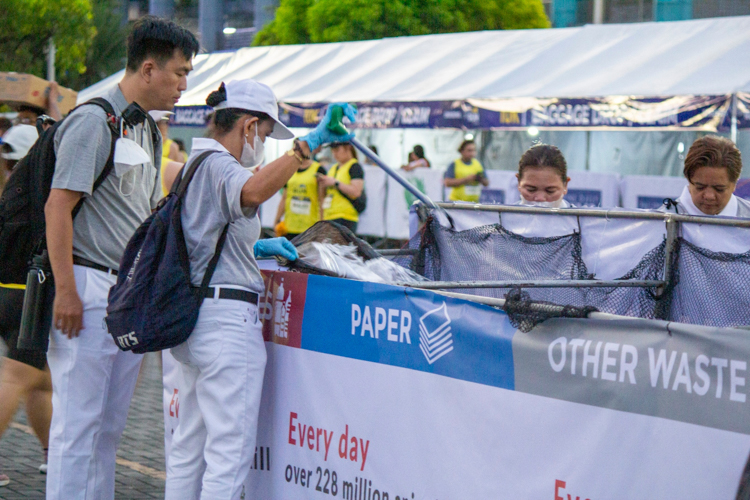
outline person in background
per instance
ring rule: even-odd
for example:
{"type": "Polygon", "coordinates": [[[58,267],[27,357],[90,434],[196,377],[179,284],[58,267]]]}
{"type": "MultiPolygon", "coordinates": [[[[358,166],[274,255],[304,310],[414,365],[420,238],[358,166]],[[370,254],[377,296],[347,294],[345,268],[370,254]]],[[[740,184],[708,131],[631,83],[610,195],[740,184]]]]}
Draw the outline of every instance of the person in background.
{"type": "Polygon", "coordinates": [[[5,117],[0,117],[0,138],[2,138],[6,131],[10,129],[13,125],[12,121],[9,119],[5,117]]]}
{"type": "Polygon", "coordinates": [[[412,152],[409,153],[409,163],[406,165],[402,165],[401,168],[407,171],[413,170],[417,168],[430,168],[431,166],[430,162],[425,158],[424,150],[421,145],[415,145],[412,152]]]}
{"type": "Polygon", "coordinates": [[[188,153],[187,153],[184,141],[181,139],[176,139],[173,139],[173,142],[178,145],[179,150],[182,156],[181,162],[186,162],[188,157],[188,153]]]}
{"type": "MultiPolygon", "coordinates": [[[[318,195],[318,175],[325,176],[327,172],[315,159],[311,158],[304,162],[290,179],[284,187],[281,200],[278,207],[274,225],[277,229],[276,234],[291,239],[305,231],[319,220],[322,206],[322,200],[318,195]]],[[[318,150],[313,151],[313,155],[317,154],[318,150]]]]}
{"type": "MultiPolygon", "coordinates": [[[[47,454],[52,407],[52,384],[46,358],[46,352],[37,350],[18,349],[17,345],[25,287],[17,284],[0,284],[0,333],[8,348],[7,357],[2,363],[0,370],[0,438],[13,418],[21,401],[25,401],[25,408],[28,420],[42,446],[44,453],[44,462],[39,469],[41,473],[46,473],[47,454]]],[[[0,155],[3,171],[0,177],[0,192],[7,177],[20,159],[24,157],[37,139],[37,131],[34,126],[22,124],[11,128],[5,133],[0,155]]],[[[10,480],[7,475],[0,473],[0,487],[9,484],[10,480]]]]}
{"type": "Polygon", "coordinates": [[[450,165],[444,175],[444,186],[452,188],[449,197],[451,201],[479,202],[482,186],[489,186],[489,181],[484,173],[484,168],[476,158],[476,143],[472,140],[464,140],[457,151],[462,155],[450,165]]]}
{"type": "Polygon", "coordinates": [[[663,210],[673,209],[677,213],[700,216],[709,215],[750,218],[750,202],[738,197],[733,194],[742,170],[741,152],[730,139],[712,135],[708,135],[696,140],[691,146],[686,156],[683,173],[689,183],[676,201],[668,200],[663,210]]]}
{"type": "Polygon", "coordinates": [[[566,161],[559,148],[551,145],[537,144],[527,150],[520,158],[518,172],[516,176],[518,180],[518,188],[521,198],[517,204],[556,208],[566,208],[571,206],[563,197],[567,192],[567,186],[570,179],[567,175],[567,166],[566,161]]]}
{"type": "Polygon", "coordinates": [[[53,81],[49,85],[47,93],[47,105],[46,109],[39,108],[34,106],[20,105],[15,109],[18,113],[15,119],[15,124],[35,125],[38,117],[45,114],[56,121],[60,121],[63,117],[58,105],[59,91],[59,87],[57,83],[53,81]]]}
{"type": "Polygon", "coordinates": [[[174,161],[184,163],[185,160],[180,151],[179,145],[174,142],[168,135],[169,129],[169,119],[173,112],[156,110],[149,111],[149,113],[155,121],[163,139],[162,160],[162,165],[164,165],[170,161],[174,161]]]}
{"type": "Polygon", "coordinates": [[[330,145],[333,156],[337,163],[332,166],[327,175],[317,175],[319,188],[319,197],[324,198],[321,210],[321,219],[338,223],[356,233],[359,217],[359,213],[355,208],[352,202],[364,194],[364,170],[358,162],[357,153],[353,145],[348,142],[344,143],[336,142],[330,145]]]}
{"type": "Polygon", "coordinates": [[[0,193],[4,187],[6,182],[17,162],[25,156],[36,141],[38,137],[37,130],[35,126],[22,124],[11,127],[4,135],[2,143],[0,146],[0,164],[2,167],[0,170],[0,193]]]}

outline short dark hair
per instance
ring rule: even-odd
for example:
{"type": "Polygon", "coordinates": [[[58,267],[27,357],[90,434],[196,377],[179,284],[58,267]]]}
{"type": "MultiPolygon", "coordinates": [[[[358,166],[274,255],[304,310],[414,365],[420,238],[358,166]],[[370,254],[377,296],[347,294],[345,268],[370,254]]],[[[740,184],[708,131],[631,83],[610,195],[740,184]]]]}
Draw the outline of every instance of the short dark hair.
{"type": "Polygon", "coordinates": [[[416,158],[424,159],[425,157],[424,150],[422,146],[420,145],[415,145],[413,148],[413,153],[418,157],[416,158]]]}
{"type": "Polygon", "coordinates": [[[737,182],[741,174],[742,168],[741,154],[739,150],[732,141],[726,138],[714,135],[707,135],[696,140],[691,146],[686,156],[683,173],[688,182],[698,168],[705,167],[727,168],[729,180],[733,183],[737,182]]]}
{"type": "Polygon", "coordinates": [[[180,51],[188,61],[198,53],[200,46],[195,36],[188,30],[171,21],[151,16],[144,16],[135,23],[127,39],[127,61],[126,68],[130,71],[137,71],[141,64],[148,58],[154,58],[159,66],[163,66],[166,62],[174,56],[175,49],[180,51]]]}
{"type": "Polygon", "coordinates": [[[468,146],[468,145],[475,144],[475,141],[473,140],[468,140],[468,139],[463,141],[458,149],[458,152],[463,152],[464,148],[468,146]]]}
{"type": "Polygon", "coordinates": [[[524,172],[527,168],[538,168],[542,167],[554,169],[560,175],[564,185],[567,181],[567,163],[560,149],[553,145],[541,144],[536,144],[529,148],[520,158],[518,175],[520,180],[523,176],[524,172]]]}
{"type": "MultiPolygon", "coordinates": [[[[221,136],[226,134],[232,130],[239,119],[244,116],[248,115],[259,118],[259,122],[272,119],[268,114],[261,112],[248,110],[237,108],[223,108],[212,113],[209,126],[209,134],[215,134],[221,136]]],[[[215,107],[227,99],[226,89],[223,82],[219,89],[210,93],[206,100],[208,106],[215,107]]]]}

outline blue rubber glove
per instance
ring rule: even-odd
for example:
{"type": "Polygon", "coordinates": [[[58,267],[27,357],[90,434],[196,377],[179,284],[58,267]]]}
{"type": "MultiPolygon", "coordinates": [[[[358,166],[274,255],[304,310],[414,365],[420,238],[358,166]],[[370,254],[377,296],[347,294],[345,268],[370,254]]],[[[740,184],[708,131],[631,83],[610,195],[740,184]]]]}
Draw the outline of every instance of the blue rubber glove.
{"type": "Polygon", "coordinates": [[[285,258],[290,261],[297,260],[298,254],[295,246],[290,241],[282,237],[277,238],[263,239],[256,241],[253,249],[254,251],[255,258],[272,257],[277,255],[285,258]]]}
{"type": "Polygon", "coordinates": [[[331,109],[335,106],[341,106],[343,111],[344,116],[348,118],[351,123],[355,123],[356,119],[357,109],[353,106],[347,103],[334,103],[328,105],[325,115],[319,124],[311,132],[304,136],[299,138],[300,141],[305,141],[311,152],[323,144],[335,142],[347,142],[355,137],[354,133],[343,135],[336,134],[327,128],[331,120],[331,109]]]}

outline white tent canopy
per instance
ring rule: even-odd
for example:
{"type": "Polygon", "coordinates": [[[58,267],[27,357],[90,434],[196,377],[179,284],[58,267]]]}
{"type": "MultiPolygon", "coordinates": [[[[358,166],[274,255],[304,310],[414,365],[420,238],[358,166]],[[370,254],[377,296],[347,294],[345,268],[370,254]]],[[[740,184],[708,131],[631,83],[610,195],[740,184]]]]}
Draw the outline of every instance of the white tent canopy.
{"type": "MultiPolygon", "coordinates": [[[[478,32],[394,38],[357,42],[248,48],[197,56],[179,107],[204,105],[206,96],[222,82],[234,79],[253,78],[270,85],[282,102],[299,103],[346,101],[357,102],[411,102],[500,99],[530,97],[567,97],[722,95],[750,91],[750,16],[688,21],[610,25],[589,25],[579,28],[478,32]]],[[[101,93],[121,79],[121,72],[81,92],[78,97],[81,102],[101,93]]]]}

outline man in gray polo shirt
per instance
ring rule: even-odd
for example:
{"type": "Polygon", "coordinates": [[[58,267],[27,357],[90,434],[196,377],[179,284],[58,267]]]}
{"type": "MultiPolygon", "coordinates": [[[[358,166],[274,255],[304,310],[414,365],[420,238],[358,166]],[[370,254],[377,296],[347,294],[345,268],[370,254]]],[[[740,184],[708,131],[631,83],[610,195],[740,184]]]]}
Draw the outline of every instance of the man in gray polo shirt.
{"type": "MultiPolygon", "coordinates": [[[[96,105],[82,106],[65,120],[55,135],[56,165],[50,196],[45,208],[48,247],[56,288],[48,358],[53,384],[53,416],[50,431],[47,488],[47,499],[64,500],[113,499],[114,495],[115,454],[125,423],[141,360],[141,355],[119,351],[104,326],[109,288],[115,283],[120,259],[131,236],[155,207],[161,195],[159,170],[161,157],[161,136],[145,122],[126,129],[125,137],[140,146],[148,157],[143,163],[116,161],[114,169],[94,192],[93,183],[103,170],[110,152],[111,134],[104,111],[96,105]],[[70,214],[82,196],[85,200],[74,221],[70,214]]],[[[126,71],[122,81],[103,96],[113,107],[118,117],[133,101],[146,110],[171,110],[186,87],[186,78],[192,67],[191,60],[198,50],[198,42],[190,32],[168,21],[147,17],[136,23],[128,39],[128,57],[126,71]]]]}

